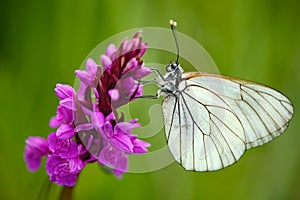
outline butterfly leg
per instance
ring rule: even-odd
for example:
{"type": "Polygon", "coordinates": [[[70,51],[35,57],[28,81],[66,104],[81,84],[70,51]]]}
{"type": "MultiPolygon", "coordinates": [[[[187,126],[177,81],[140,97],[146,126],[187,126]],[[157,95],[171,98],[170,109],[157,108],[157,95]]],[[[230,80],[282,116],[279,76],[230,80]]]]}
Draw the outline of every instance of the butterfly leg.
{"type": "Polygon", "coordinates": [[[147,80],[139,80],[140,83],[145,84],[151,83],[155,83],[161,86],[163,86],[166,82],[167,80],[165,78],[157,69],[151,68],[150,70],[155,73],[156,73],[157,77],[153,79],[147,80]]]}
{"type": "Polygon", "coordinates": [[[147,95],[136,97],[137,98],[141,98],[154,99],[158,99],[161,95],[163,93],[169,94],[165,91],[160,89],[158,90],[156,95],[147,95]]]}
{"type": "Polygon", "coordinates": [[[164,77],[160,72],[159,70],[152,68],[150,70],[155,73],[157,74],[155,75],[159,75],[158,76],[161,80],[166,81],[164,77]]]}
{"type": "Polygon", "coordinates": [[[142,96],[139,96],[135,98],[139,98],[152,99],[158,99],[158,96],[154,95],[146,95],[142,96]]]}
{"type": "Polygon", "coordinates": [[[157,83],[157,79],[152,79],[148,80],[139,80],[140,83],[146,85],[144,84],[153,83],[157,83]]]}
{"type": "MultiPolygon", "coordinates": [[[[164,86],[167,82],[167,81],[163,75],[159,72],[159,70],[152,68],[150,70],[155,73],[156,73],[157,76],[158,77],[150,80],[147,80],[143,81],[139,80],[140,83],[144,84],[151,83],[155,83],[161,86],[164,86]]],[[[164,93],[168,94],[168,92],[163,89],[160,89],[158,90],[156,95],[148,95],[137,97],[138,98],[144,98],[153,99],[157,99],[162,95],[160,94],[164,93]]]]}
{"type": "Polygon", "coordinates": [[[151,68],[150,70],[155,73],[156,73],[157,77],[158,78],[154,78],[149,80],[139,80],[140,83],[145,84],[151,83],[155,83],[160,85],[161,82],[166,80],[165,79],[163,76],[157,69],[151,68]]]}

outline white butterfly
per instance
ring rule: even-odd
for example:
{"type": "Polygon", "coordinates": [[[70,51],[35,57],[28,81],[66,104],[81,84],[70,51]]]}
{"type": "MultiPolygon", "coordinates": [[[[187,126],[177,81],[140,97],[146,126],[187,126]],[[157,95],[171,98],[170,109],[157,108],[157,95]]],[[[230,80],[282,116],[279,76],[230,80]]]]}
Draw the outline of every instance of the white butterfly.
{"type": "MultiPolygon", "coordinates": [[[[212,74],[193,72],[184,72],[180,66],[178,60],[167,65],[166,69],[167,73],[156,81],[161,87],[160,92],[167,94],[163,102],[162,107],[165,124],[165,132],[168,145],[170,150],[176,161],[182,165],[186,170],[203,171],[212,171],[224,168],[238,161],[247,149],[262,145],[272,140],[280,135],[287,127],[293,115],[293,106],[289,99],[279,92],[266,86],[246,80],[225,76],[212,74]]],[[[177,24],[171,20],[171,25],[176,41],[175,29],[177,24]]]]}

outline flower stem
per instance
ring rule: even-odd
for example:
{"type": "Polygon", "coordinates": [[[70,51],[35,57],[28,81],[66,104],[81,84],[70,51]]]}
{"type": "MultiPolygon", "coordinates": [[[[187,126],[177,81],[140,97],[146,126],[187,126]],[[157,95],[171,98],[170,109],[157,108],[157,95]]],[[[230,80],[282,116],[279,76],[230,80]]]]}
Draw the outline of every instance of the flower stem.
{"type": "Polygon", "coordinates": [[[60,200],[72,200],[73,198],[73,187],[70,187],[64,186],[60,194],[59,199],[60,200]]]}

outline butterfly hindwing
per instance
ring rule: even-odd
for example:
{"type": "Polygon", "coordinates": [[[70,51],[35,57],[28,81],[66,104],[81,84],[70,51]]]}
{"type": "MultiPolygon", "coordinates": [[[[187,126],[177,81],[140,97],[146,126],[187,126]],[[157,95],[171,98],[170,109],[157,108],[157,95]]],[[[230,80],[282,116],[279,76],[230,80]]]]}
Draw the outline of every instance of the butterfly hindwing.
{"type": "Polygon", "coordinates": [[[181,93],[175,96],[171,95],[166,98],[163,103],[163,108],[165,123],[165,130],[168,143],[171,152],[176,160],[187,170],[204,171],[212,171],[220,169],[235,163],[242,155],[246,148],[243,128],[237,116],[233,113],[225,102],[218,96],[205,89],[193,84],[189,81],[183,81],[180,86],[184,87],[181,93]]]}

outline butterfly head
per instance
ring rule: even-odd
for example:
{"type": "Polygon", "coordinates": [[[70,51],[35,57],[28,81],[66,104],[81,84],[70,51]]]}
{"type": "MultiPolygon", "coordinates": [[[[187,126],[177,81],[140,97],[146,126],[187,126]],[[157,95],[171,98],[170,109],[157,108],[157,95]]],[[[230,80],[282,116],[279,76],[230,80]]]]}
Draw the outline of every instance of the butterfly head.
{"type": "Polygon", "coordinates": [[[166,65],[166,70],[167,72],[171,72],[176,71],[179,67],[180,69],[180,64],[176,62],[172,62],[166,65]]]}

